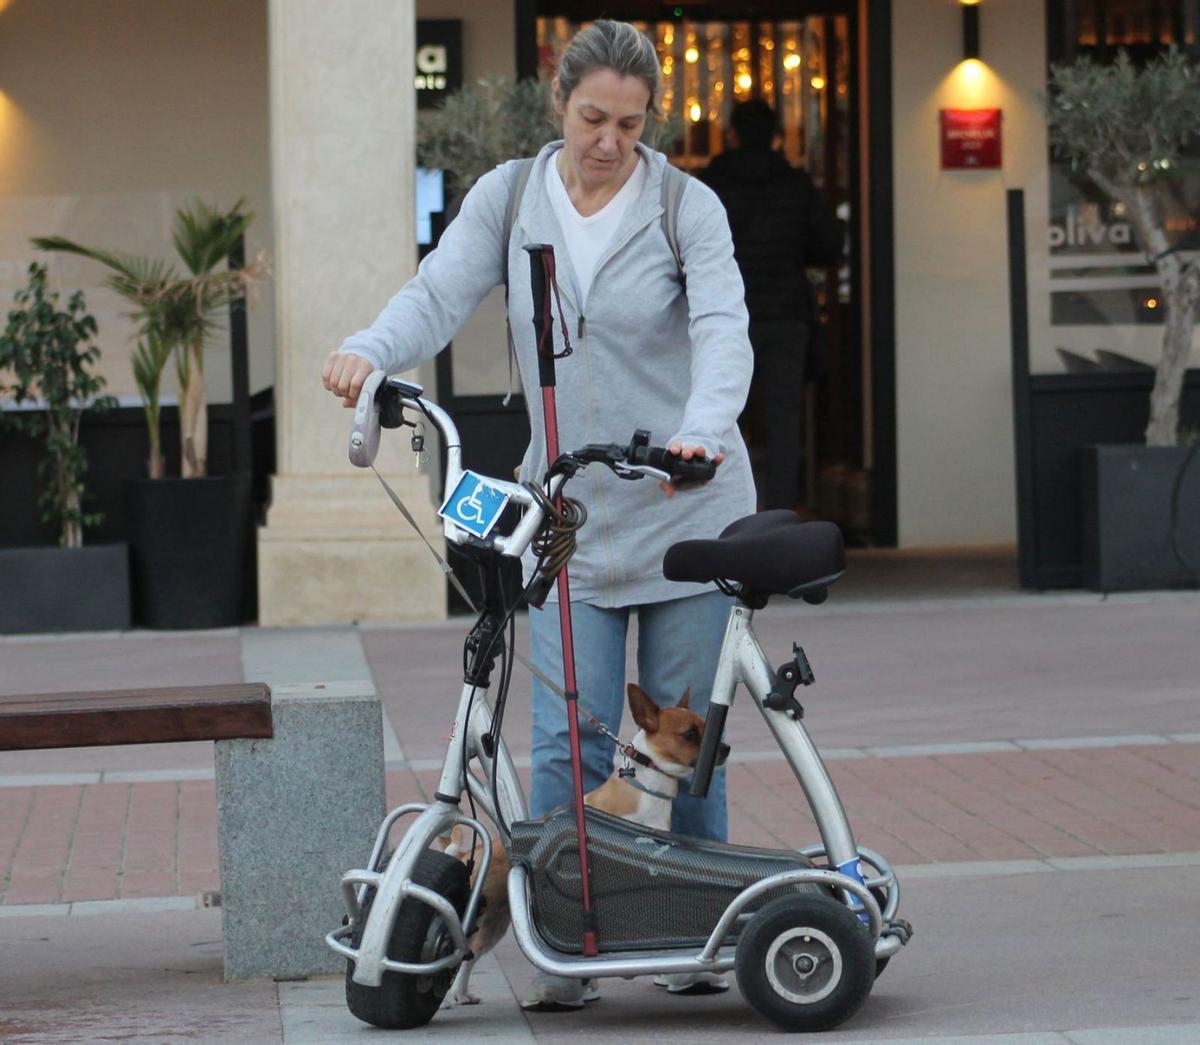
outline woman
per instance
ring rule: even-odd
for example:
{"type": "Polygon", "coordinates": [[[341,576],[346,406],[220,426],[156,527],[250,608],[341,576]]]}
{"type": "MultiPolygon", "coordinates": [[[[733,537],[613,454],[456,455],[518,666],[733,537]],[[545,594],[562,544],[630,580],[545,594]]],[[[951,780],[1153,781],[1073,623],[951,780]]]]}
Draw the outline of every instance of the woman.
{"type": "MultiPolygon", "coordinates": [[[[639,143],[648,116],[657,115],[661,71],[651,42],[628,23],[599,21],[577,34],[562,56],[553,88],[564,139],[545,146],[535,159],[508,242],[501,242],[515,163],[503,165],[480,178],[434,250],[370,328],[349,338],[325,363],[323,385],[351,406],[371,370],[403,371],[438,353],[503,275],[507,251],[510,323],[527,404],[539,402],[527,243],[551,243],[555,249],[562,304],[575,352],[557,364],[559,443],[564,450],[595,442],[625,442],[638,427],[686,458],[710,456],[721,462],[714,480],[694,490],[621,480],[602,467],[591,467],[570,487],[589,510],[570,569],[577,680],[582,706],[614,729],[624,710],[626,629],[633,610],[638,621],[638,682],[660,703],[674,703],[690,687],[692,707],[704,715],[730,601],[712,586],[670,583],[661,575],[662,554],[674,541],[711,536],[756,507],[753,482],[736,421],[745,401],[753,366],[740,278],[723,209],[712,191],[690,179],[679,202],[677,236],[687,287],[662,227],[660,193],[667,158],[639,143]]],[[[531,814],[540,815],[572,798],[564,704],[556,695],[534,680],[531,814]]],[[[681,795],[674,805],[672,829],[681,833],[724,841],[727,831],[724,771],[716,773],[707,801],[681,795]]],[[[540,670],[561,681],[562,663],[557,612],[530,612],[532,656],[540,670]]],[[[585,791],[599,786],[612,771],[612,744],[582,726],[585,791]]],[[[574,1008],[595,995],[575,982],[539,977],[532,1001],[574,1008]]],[[[542,417],[531,411],[531,441],[520,470],[521,480],[542,478],[547,467],[542,417]]],[[[708,976],[698,986],[722,990],[724,980],[708,976]]],[[[697,986],[692,978],[667,984],[675,988],[697,986]]]]}

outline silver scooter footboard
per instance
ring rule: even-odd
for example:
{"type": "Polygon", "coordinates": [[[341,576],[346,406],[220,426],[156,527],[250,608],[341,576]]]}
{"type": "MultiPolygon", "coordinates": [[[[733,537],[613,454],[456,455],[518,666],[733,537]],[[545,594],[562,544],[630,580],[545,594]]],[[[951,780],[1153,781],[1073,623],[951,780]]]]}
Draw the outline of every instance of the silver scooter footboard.
{"type": "MultiPolygon", "coordinates": [[[[603,952],[703,947],[730,904],[749,886],[770,876],[813,867],[800,853],[721,844],[653,830],[590,808],[586,810],[592,898],[603,952]]],[[[583,927],[577,838],[573,813],[562,809],[540,819],[512,824],[511,861],[526,868],[539,934],[552,949],[563,954],[580,953],[583,927]]],[[[816,890],[813,885],[790,885],[762,896],[757,907],[783,894],[816,890]]],[[[732,930],[726,943],[735,941],[740,925],[732,930]]]]}

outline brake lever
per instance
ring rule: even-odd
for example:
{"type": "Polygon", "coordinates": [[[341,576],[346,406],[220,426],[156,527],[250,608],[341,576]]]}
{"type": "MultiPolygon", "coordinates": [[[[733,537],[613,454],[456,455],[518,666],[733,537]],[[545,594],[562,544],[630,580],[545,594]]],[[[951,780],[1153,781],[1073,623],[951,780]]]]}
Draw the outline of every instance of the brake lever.
{"type": "Polygon", "coordinates": [[[631,466],[625,466],[626,472],[635,472],[640,474],[634,475],[627,474],[620,477],[624,478],[636,478],[649,477],[664,482],[671,482],[672,478],[668,473],[654,467],[647,465],[633,465],[631,466]]]}
{"type": "Polygon", "coordinates": [[[616,444],[590,444],[577,451],[560,455],[550,470],[550,474],[561,473],[573,475],[589,464],[596,463],[604,465],[620,478],[627,480],[635,480],[647,477],[666,482],[672,481],[670,475],[662,470],[649,465],[627,464],[630,449],[616,444]]]}

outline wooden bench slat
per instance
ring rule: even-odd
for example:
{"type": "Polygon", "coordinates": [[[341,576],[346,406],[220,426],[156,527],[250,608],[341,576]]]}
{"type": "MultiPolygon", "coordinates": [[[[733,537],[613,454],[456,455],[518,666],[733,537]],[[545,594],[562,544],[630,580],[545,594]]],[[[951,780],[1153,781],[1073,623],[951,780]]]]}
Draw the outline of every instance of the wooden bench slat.
{"type": "Polygon", "coordinates": [[[220,705],[258,699],[269,689],[263,683],[233,683],[216,685],[72,692],[59,692],[0,696],[0,715],[56,710],[66,711],[94,709],[98,707],[113,708],[128,708],[164,706],[220,705]]]}
{"type": "Polygon", "coordinates": [[[19,695],[0,698],[0,750],[11,750],[244,738],[270,738],[273,734],[270,689],[263,683],[192,687],[161,687],[152,689],[19,695]]]}

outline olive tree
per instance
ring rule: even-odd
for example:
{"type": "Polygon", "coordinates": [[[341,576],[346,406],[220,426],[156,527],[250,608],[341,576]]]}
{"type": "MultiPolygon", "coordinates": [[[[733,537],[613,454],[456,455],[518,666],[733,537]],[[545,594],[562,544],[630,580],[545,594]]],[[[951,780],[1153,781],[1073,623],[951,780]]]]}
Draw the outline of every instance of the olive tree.
{"type": "Polygon", "coordinates": [[[1069,162],[1073,170],[1086,174],[1098,188],[1124,211],[1144,252],[1156,269],[1165,302],[1165,328],[1151,396],[1150,417],[1145,436],[1148,446],[1177,446],[1181,390],[1191,346],[1195,312],[1200,295],[1200,270],[1195,261],[1185,261],[1168,237],[1165,221],[1171,202],[1170,184],[1180,177],[1183,152],[1200,132],[1200,70],[1174,47],[1139,69],[1122,50],[1113,64],[1101,65],[1084,56],[1071,63],[1052,66],[1046,105],[1050,142],[1057,155],[1069,162]]]}

